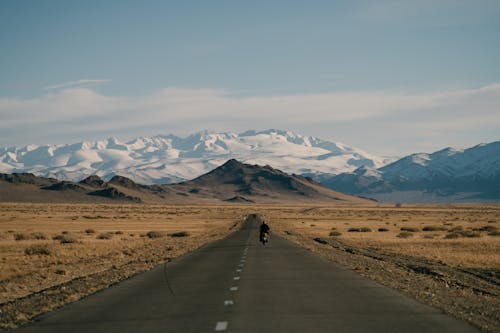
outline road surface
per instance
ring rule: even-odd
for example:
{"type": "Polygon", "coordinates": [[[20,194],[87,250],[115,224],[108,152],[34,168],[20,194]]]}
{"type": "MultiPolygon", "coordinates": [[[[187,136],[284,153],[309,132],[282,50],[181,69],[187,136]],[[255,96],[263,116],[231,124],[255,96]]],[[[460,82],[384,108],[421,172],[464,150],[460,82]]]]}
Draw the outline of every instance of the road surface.
{"type": "Polygon", "coordinates": [[[478,330],[435,309],[419,303],[348,270],[325,260],[277,236],[272,236],[270,243],[265,247],[258,243],[259,216],[250,216],[242,228],[225,239],[208,245],[180,258],[60,309],[39,317],[33,324],[15,330],[15,332],[120,332],[296,332],[478,332],[478,330]]]}

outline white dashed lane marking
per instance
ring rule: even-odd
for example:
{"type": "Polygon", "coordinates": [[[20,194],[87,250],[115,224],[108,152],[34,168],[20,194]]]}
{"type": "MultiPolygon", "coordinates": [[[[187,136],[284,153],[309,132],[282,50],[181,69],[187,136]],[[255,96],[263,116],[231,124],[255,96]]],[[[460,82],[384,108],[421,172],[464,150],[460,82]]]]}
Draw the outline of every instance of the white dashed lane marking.
{"type": "Polygon", "coordinates": [[[238,276],[234,277],[233,276],[233,280],[240,280],[240,277],[238,276]]]}
{"type": "Polygon", "coordinates": [[[242,269],[236,269],[236,272],[242,272],[242,269]]]}
{"type": "Polygon", "coordinates": [[[231,286],[233,287],[230,287],[230,291],[237,291],[238,289],[239,288],[235,286],[231,286]]]}
{"type": "Polygon", "coordinates": [[[226,321],[220,321],[218,322],[217,322],[215,327],[215,331],[223,331],[227,330],[228,324],[228,322],[226,321]]]}
{"type": "Polygon", "coordinates": [[[225,300],[224,303],[225,306],[230,306],[234,305],[234,301],[232,300],[225,300]]]}

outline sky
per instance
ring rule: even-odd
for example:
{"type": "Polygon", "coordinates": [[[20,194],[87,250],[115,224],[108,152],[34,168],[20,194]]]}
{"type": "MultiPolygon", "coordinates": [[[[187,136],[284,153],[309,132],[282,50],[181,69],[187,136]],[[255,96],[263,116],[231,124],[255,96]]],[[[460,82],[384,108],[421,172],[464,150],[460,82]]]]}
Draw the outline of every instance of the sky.
{"type": "Polygon", "coordinates": [[[344,143],[380,155],[400,156],[416,152],[430,152],[450,146],[463,148],[500,139],[500,0],[431,0],[328,1],[312,0],[262,1],[120,0],[54,1],[0,0],[0,147],[78,142],[84,140],[98,140],[114,136],[124,141],[135,137],[162,134],[186,135],[202,130],[238,132],[276,128],[344,143]]]}

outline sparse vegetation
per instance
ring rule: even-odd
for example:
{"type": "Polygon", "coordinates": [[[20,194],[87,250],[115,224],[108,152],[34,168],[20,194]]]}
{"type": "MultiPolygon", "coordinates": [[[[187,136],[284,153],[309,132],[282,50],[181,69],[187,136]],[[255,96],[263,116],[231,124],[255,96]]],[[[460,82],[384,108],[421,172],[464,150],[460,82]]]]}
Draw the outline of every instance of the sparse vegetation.
{"type": "Polygon", "coordinates": [[[422,231],[426,232],[439,231],[444,231],[449,230],[446,227],[442,226],[424,226],[422,229],[422,231]]]}
{"type": "Polygon", "coordinates": [[[94,234],[96,231],[94,229],[90,228],[86,229],[85,228],[85,233],[88,234],[94,234]]]}
{"type": "Polygon", "coordinates": [[[377,228],[378,232],[387,232],[390,230],[386,228],[381,227],[383,228],[378,228],[378,230],[377,228]]]}
{"type": "Polygon", "coordinates": [[[146,236],[151,239],[156,238],[160,238],[165,236],[165,233],[158,231],[150,231],[146,233],[146,236]]]}
{"type": "Polygon", "coordinates": [[[479,228],[474,228],[471,230],[476,231],[480,231],[491,232],[498,231],[498,228],[495,226],[487,225],[479,228]]]}
{"type": "Polygon", "coordinates": [[[109,232],[104,232],[106,233],[101,233],[95,237],[97,238],[95,239],[102,240],[108,240],[112,239],[113,235],[113,234],[109,232]]]}
{"type": "Polygon", "coordinates": [[[413,236],[413,232],[405,231],[398,233],[396,237],[401,238],[409,238],[413,236]]]}
{"type": "Polygon", "coordinates": [[[56,235],[51,239],[59,241],[62,244],[66,244],[75,243],[77,240],[75,236],[71,234],[68,233],[64,234],[56,235]]]}
{"type": "Polygon", "coordinates": [[[329,236],[333,237],[337,237],[342,235],[342,233],[337,231],[331,231],[329,234],[329,236]]]}
{"type": "Polygon", "coordinates": [[[322,238],[318,237],[317,237],[313,239],[315,242],[326,245],[327,243],[328,245],[328,242],[322,238]]]}
{"type": "Polygon", "coordinates": [[[404,232],[419,232],[420,230],[419,228],[413,227],[401,227],[400,230],[404,232]]]}
{"type": "Polygon", "coordinates": [[[171,237],[186,237],[190,235],[189,232],[185,231],[178,231],[180,232],[175,232],[169,235],[171,237]]]}
{"type": "Polygon", "coordinates": [[[464,229],[463,226],[457,226],[455,227],[454,227],[448,230],[448,232],[453,233],[453,232],[462,231],[464,229]]]}
{"type": "Polygon", "coordinates": [[[27,240],[29,239],[29,235],[28,235],[24,233],[15,233],[14,236],[14,240],[18,241],[27,240]]]}
{"type": "Polygon", "coordinates": [[[362,227],[358,228],[350,228],[349,227],[348,232],[371,232],[372,230],[370,228],[366,227],[362,227]]]}
{"type": "Polygon", "coordinates": [[[48,255],[52,254],[52,249],[46,244],[34,244],[32,245],[27,247],[24,251],[25,255],[30,255],[28,256],[35,255],[48,255]]]}
{"type": "Polygon", "coordinates": [[[47,235],[45,233],[39,232],[34,232],[32,233],[31,233],[30,237],[35,240],[44,240],[48,239],[47,235]]]}
{"type": "Polygon", "coordinates": [[[469,238],[477,238],[481,237],[481,234],[479,232],[470,230],[465,230],[463,231],[458,231],[450,233],[445,236],[445,239],[454,239],[462,237],[469,238]]]}
{"type": "Polygon", "coordinates": [[[309,213],[307,217],[298,210],[291,208],[275,209],[269,217],[275,231],[286,230],[291,234],[280,232],[281,234],[316,253],[320,253],[332,260],[347,266],[392,287],[397,284],[402,292],[410,294],[418,300],[440,306],[465,320],[471,320],[477,324],[488,323],[488,329],[500,327],[495,321],[497,311],[497,301],[487,295],[474,292],[479,286],[498,296],[498,286],[493,278],[500,267],[500,237],[488,236],[490,232],[498,235],[500,224],[485,223],[490,220],[497,220],[500,215],[500,205],[480,205],[445,206],[405,205],[404,209],[382,206],[378,208],[351,208],[339,209],[328,207],[321,208],[309,213]],[[342,227],[343,236],[336,241],[332,238],[325,238],[332,232],[331,227],[342,227]],[[358,230],[363,226],[369,227],[375,231],[383,228],[389,230],[361,235],[358,230]],[[299,221],[306,219],[322,221],[314,228],[305,226],[299,221]],[[313,238],[323,238],[330,241],[331,246],[319,246],[313,238]],[[436,284],[435,276],[446,276],[446,284],[436,284]],[[421,290],[432,290],[432,298],[422,294],[421,290]],[[464,308],[470,309],[473,316],[460,312],[464,308]],[[418,283],[419,288],[408,288],[408,283],[418,283]],[[464,270],[474,275],[464,275],[464,270]]]}
{"type": "MultiPolygon", "coordinates": [[[[35,292],[71,278],[108,271],[113,264],[120,270],[139,259],[148,258],[148,262],[141,261],[138,269],[157,264],[159,259],[174,258],[188,249],[198,246],[205,240],[211,240],[230,232],[228,228],[248,210],[260,210],[269,222],[273,231],[293,239],[307,239],[306,248],[322,247],[325,252],[332,253],[339,250],[331,247],[344,245],[356,253],[344,252],[349,260],[361,255],[357,250],[370,251],[376,249],[383,253],[397,257],[442,261],[449,267],[460,266],[486,273],[498,270],[500,261],[499,237],[489,236],[490,229],[479,230],[486,225],[499,227],[500,208],[461,207],[456,210],[447,206],[436,206],[430,207],[405,205],[404,209],[389,207],[368,208],[364,207],[343,208],[319,207],[305,215],[303,208],[267,206],[201,207],[187,207],[150,205],[74,205],[0,204],[0,252],[0,272],[5,293],[0,294],[0,302],[8,302],[27,295],[25,286],[30,286],[30,292],[35,292]],[[449,221],[454,221],[450,228],[459,227],[460,231],[467,230],[482,237],[465,237],[458,235],[456,239],[442,239],[453,232],[443,231],[413,233],[406,239],[395,237],[401,232],[400,227],[415,227],[421,230],[427,226],[449,225],[449,221]],[[61,245],[57,242],[34,240],[33,231],[45,233],[50,240],[53,235],[61,234],[64,229],[82,239],[70,246],[61,245]],[[195,237],[185,238],[161,238],[157,241],[148,239],[146,233],[151,230],[160,232],[169,237],[182,229],[195,237]],[[24,250],[31,245],[47,243],[52,251],[51,255],[26,255],[24,250]],[[97,240],[96,235],[105,231],[110,231],[114,241],[97,240]],[[22,242],[13,242],[13,236],[17,233],[25,233],[29,239],[22,242]],[[357,228],[368,227],[375,232],[346,232],[349,227],[357,228]],[[316,236],[327,240],[332,246],[319,245],[313,240],[316,236]],[[102,220],[79,218],[73,221],[73,217],[86,215],[93,216],[101,215],[102,220]],[[328,235],[333,231],[342,232],[341,237],[328,235]],[[126,237],[116,237],[116,230],[122,231],[126,237]],[[46,278],[40,279],[38,274],[30,274],[34,269],[46,278]],[[92,236],[85,236],[87,229],[93,229],[92,236]],[[389,230],[376,232],[382,227],[389,230]],[[313,228],[309,227],[311,222],[317,225],[313,228]]],[[[362,265],[364,275],[372,274],[373,266],[367,272],[362,265]]],[[[473,298],[467,306],[477,306],[473,298]]],[[[404,277],[411,279],[410,274],[404,277]]]]}

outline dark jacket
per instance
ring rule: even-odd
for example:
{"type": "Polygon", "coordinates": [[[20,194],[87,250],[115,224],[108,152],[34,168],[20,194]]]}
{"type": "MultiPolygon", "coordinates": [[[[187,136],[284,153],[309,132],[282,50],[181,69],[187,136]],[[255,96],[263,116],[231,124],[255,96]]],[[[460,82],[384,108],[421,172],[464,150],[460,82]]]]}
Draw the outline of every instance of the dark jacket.
{"type": "Polygon", "coordinates": [[[270,229],[268,225],[264,222],[260,225],[260,232],[261,234],[266,233],[268,233],[270,229]]]}

